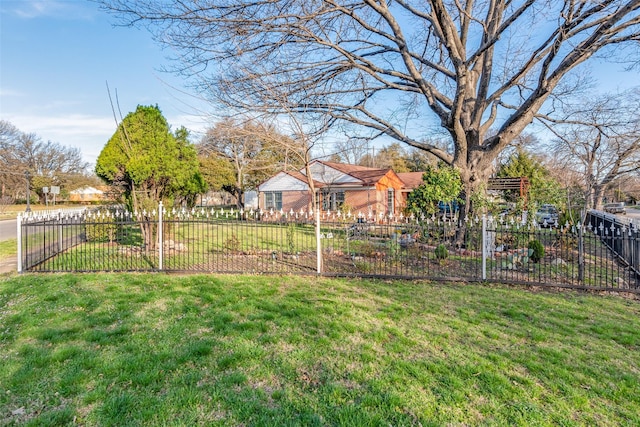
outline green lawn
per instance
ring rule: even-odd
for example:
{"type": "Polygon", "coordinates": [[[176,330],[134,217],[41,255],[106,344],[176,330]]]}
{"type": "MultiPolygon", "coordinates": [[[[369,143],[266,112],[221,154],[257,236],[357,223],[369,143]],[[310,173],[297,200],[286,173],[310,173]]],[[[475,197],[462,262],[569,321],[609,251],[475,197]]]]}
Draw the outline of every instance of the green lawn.
{"type": "Polygon", "coordinates": [[[10,239],[8,240],[0,241],[0,260],[10,256],[13,256],[17,254],[17,239],[10,239]]]}
{"type": "Polygon", "coordinates": [[[1,425],[226,425],[351,425],[355,426],[422,425],[640,425],[640,301],[575,293],[536,292],[499,286],[435,284],[416,282],[322,279],[288,276],[191,276],[94,274],[4,276],[0,281],[0,414],[1,425]]]}

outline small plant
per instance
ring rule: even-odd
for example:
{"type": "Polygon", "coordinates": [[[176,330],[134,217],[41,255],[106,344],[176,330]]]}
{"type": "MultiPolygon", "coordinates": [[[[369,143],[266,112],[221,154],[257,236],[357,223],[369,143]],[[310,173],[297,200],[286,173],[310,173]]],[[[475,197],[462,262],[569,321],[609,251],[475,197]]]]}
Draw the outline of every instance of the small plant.
{"type": "Polygon", "coordinates": [[[395,260],[396,260],[400,257],[401,253],[401,249],[397,236],[388,241],[388,253],[391,258],[395,260]]]}
{"type": "Polygon", "coordinates": [[[373,271],[373,267],[371,263],[364,261],[354,261],[354,266],[358,272],[365,273],[370,273],[373,271]]]}
{"type": "Polygon", "coordinates": [[[358,253],[366,257],[374,257],[379,251],[376,245],[372,243],[367,241],[357,242],[356,245],[354,241],[353,249],[358,253]]]}
{"type": "Polygon", "coordinates": [[[295,242],[296,224],[292,222],[288,224],[286,231],[286,235],[287,247],[290,254],[295,254],[295,242]]]}
{"type": "Polygon", "coordinates": [[[529,253],[529,257],[534,263],[538,263],[545,255],[545,250],[543,245],[537,240],[531,240],[528,245],[529,253]]]}
{"type": "Polygon", "coordinates": [[[227,239],[224,244],[224,249],[230,252],[239,252],[240,250],[241,244],[239,238],[235,235],[237,234],[233,233],[230,238],[227,239]]]}
{"type": "Polygon", "coordinates": [[[442,261],[446,259],[447,259],[449,254],[447,249],[444,244],[441,244],[436,247],[435,252],[436,259],[442,261]]]}

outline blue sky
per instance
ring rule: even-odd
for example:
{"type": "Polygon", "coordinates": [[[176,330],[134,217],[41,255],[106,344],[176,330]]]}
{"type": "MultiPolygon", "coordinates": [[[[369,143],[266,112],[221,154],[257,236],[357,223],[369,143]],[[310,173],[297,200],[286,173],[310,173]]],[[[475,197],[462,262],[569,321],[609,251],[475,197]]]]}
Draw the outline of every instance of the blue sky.
{"type": "Polygon", "coordinates": [[[122,115],[134,110],[138,104],[157,104],[173,127],[184,126],[197,132],[205,128],[206,124],[197,108],[199,101],[183,94],[182,81],[171,75],[157,71],[166,63],[165,54],[146,31],[133,28],[114,27],[112,17],[99,10],[96,4],[82,0],[0,0],[0,119],[7,120],[24,132],[34,132],[43,139],[79,148],[88,162],[94,163],[101,150],[116,129],[105,81],[109,84],[113,95],[117,88],[122,115]]]}
{"type": "MultiPolygon", "coordinates": [[[[202,112],[207,110],[206,105],[194,98],[183,94],[183,80],[157,70],[167,65],[166,55],[145,30],[112,26],[114,18],[99,10],[97,4],[84,0],[0,0],[0,118],[9,121],[24,132],[34,132],[43,139],[79,148],[87,162],[94,163],[101,150],[116,129],[105,82],[109,83],[112,93],[117,89],[121,111],[124,116],[138,105],[159,105],[172,127],[184,126],[191,130],[196,141],[207,126],[207,121],[202,112]]],[[[594,77],[598,78],[602,89],[613,90],[640,84],[637,72],[624,73],[620,64],[601,63],[595,63],[594,77]]]]}

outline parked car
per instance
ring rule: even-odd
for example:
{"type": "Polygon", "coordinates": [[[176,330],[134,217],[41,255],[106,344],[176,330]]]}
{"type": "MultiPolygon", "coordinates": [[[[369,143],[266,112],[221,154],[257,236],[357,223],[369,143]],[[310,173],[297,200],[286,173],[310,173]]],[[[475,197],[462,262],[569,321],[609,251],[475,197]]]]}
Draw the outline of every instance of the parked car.
{"type": "Polygon", "coordinates": [[[538,223],[543,226],[554,226],[558,223],[559,216],[557,208],[553,205],[546,204],[542,205],[536,213],[536,219],[538,223]]]}
{"type": "Polygon", "coordinates": [[[615,203],[609,203],[604,205],[604,211],[608,213],[619,214],[626,214],[626,210],[625,206],[623,202],[619,202],[615,203]]]}
{"type": "Polygon", "coordinates": [[[460,206],[456,200],[452,200],[454,201],[446,202],[442,201],[438,202],[439,215],[447,218],[451,218],[455,216],[459,211],[460,206]]]}

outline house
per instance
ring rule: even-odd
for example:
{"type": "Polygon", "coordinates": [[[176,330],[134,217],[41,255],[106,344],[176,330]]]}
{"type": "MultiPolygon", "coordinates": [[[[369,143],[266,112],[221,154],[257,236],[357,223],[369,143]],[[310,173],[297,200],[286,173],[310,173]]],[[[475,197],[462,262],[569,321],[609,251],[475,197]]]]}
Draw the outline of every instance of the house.
{"type": "Polygon", "coordinates": [[[423,179],[424,172],[402,172],[397,174],[398,176],[404,184],[404,186],[401,191],[403,203],[403,206],[406,206],[409,193],[419,186],[423,183],[423,179]]]}
{"type": "MultiPolygon", "coordinates": [[[[380,169],[340,163],[316,160],[309,165],[312,181],[323,210],[336,210],[345,208],[368,215],[391,214],[400,213],[406,203],[406,193],[411,188],[392,169],[380,169]]],[[[303,169],[299,171],[282,171],[259,185],[259,208],[267,210],[297,211],[311,209],[311,198],[309,190],[309,179],[303,169]]],[[[421,172],[405,177],[411,185],[415,184],[417,174],[422,177],[421,172]]]]}
{"type": "Polygon", "coordinates": [[[85,203],[100,202],[105,200],[105,192],[99,189],[89,186],[85,186],[80,188],[73,190],[69,192],[69,202],[81,203],[85,203]]]}

